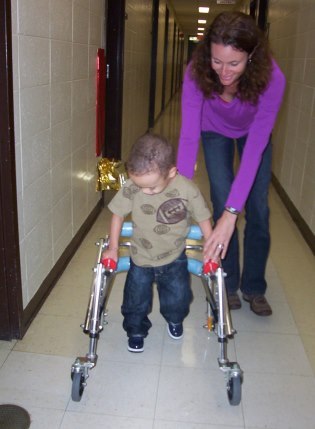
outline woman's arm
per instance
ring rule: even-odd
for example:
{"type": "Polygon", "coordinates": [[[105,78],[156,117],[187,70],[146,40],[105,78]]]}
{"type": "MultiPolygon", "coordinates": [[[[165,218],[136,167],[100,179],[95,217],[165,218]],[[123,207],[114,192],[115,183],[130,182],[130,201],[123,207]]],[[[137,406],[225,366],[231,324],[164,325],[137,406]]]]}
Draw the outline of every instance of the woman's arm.
{"type": "Polygon", "coordinates": [[[249,131],[243,152],[239,168],[231,188],[226,204],[227,207],[233,207],[238,211],[242,211],[256,177],[257,172],[261,162],[262,155],[269,141],[271,133],[275,123],[277,115],[281,105],[285,87],[285,77],[277,64],[273,60],[273,70],[270,82],[266,90],[260,97],[258,106],[258,110],[249,131]]]}
{"type": "Polygon", "coordinates": [[[237,215],[224,211],[222,215],[217,222],[215,227],[210,235],[206,241],[204,245],[204,260],[205,262],[211,259],[217,259],[220,255],[222,259],[224,259],[228,249],[229,243],[235,228],[237,219],[237,215]],[[224,246],[220,249],[219,245],[224,246]]]}

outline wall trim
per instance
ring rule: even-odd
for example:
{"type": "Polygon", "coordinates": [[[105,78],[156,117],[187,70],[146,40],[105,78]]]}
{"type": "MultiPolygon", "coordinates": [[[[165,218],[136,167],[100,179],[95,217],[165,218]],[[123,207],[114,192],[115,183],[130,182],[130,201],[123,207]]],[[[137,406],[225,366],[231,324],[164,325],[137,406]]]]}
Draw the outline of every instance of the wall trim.
{"type": "Polygon", "coordinates": [[[315,236],[293,203],[276,177],[272,173],[272,182],[283,203],[287,209],[293,220],[297,226],[307,244],[308,244],[314,255],[315,253],[315,236]]]}
{"type": "Polygon", "coordinates": [[[102,198],[101,198],[86,220],[80,228],[54,266],[43,282],[34,296],[24,310],[21,333],[21,339],[24,336],[28,328],[32,322],[65,269],[86,235],[93,225],[102,210],[104,204],[102,198]]]}

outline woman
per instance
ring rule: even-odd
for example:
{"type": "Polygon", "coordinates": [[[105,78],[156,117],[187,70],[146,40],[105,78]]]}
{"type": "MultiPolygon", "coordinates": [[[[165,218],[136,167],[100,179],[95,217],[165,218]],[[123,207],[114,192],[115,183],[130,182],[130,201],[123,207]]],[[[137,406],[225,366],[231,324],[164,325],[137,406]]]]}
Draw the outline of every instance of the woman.
{"type": "Polygon", "coordinates": [[[180,173],[192,179],[198,150],[198,143],[201,136],[206,166],[209,177],[214,214],[215,228],[205,244],[205,252],[206,258],[216,257],[221,251],[224,269],[227,273],[226,284],[230,309],[237,309],[242,306],[237,291],[240,287],[244,300],[249,302],[251,310],[257,315],[266,316],[272,314],[272,310],[265,297],[266,288],[265,271],[270,246],[269,223],[268,191],[271,174],[271,144],[270,137],[283,96],[285,85],[285,77],[271,56],[267,40],[252,18],[240,12],[225,12],[217,16],[206,32],[203,40],[195,50],[192,61],[187,68],[184,79],[182,99],[182,124],[179,143],[177,166],[180,173]],[[236,227],[237,216],[245,208],[246,224],[244,238],[244,259],[242,273],[240,273],[238,239],[236,227]],[[240,162],[236,175],[233,170],[234,151],[235,145],[238,151],[240,162]]]}

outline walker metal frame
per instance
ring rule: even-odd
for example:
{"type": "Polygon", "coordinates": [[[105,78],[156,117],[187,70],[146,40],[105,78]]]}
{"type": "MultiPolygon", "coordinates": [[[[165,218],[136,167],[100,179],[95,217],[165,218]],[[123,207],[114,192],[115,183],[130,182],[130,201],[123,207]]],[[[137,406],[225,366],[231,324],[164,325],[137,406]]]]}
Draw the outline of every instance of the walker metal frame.
{"type": "MultiPolygon", "coordinates": [[[[225,274],[220,263],[208,263],[203,266],[203,262],[188,255],[188,269],[190,273],[201,278],[205,290],[207,306],[207,320],[204,327],[216,334],[219,342],[219,355],[218,360],[219,368],[225,375],[228,400],[231,405],[239,405],[241,398],[241,393],[243,378],[243,372],[238,363],[229,361],[227,354],[228,339],[233,338],[236,332],[233,326],[228,304],[224,280],[225,274]]],[[[97,343],[101,332],[106,324],[106,308],[115,276],[117,273],[128,271],[130,264],[129,256],[120,256],[117,265],[110,260],[102,261],[102,254],[109,244],[109,235],[97,241],[98,250],[91,288],[90,297],[86,313],[85,322],[81,326],[84,333],[89,335],[89,352],[83,357],[77,357],[71,368],[72,388],[71,396],[73,401],[80,401],[87,383],[86,382],[89,376],[89,370],[93,369],[97,362],[97,343]]],[[[187,240],[199,241],[203,238],[199,226],[191,225],[187,240]]],[[[124,222],[121,233],[121,238],[132,237],[132,222],[124,222]]],[[[187,242],[186,249],[199,252],[203,250],[203,245],[187,242]]],[[[131,242],[120,240],[120,248],[129,247],[131,242]]]]}

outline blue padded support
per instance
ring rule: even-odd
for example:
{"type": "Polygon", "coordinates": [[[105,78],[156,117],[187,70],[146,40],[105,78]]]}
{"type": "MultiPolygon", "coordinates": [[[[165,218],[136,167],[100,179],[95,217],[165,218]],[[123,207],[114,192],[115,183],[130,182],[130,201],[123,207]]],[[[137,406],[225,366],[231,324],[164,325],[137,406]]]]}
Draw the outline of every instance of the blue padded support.
{"type": "Polygon", "coordinates": [[[191,225],[190,228],[189,232],[187,236],[187,239],[197,240],[201,240],[203,237],[200,227],[197,225],[191,225]]]}
{"type": "MultiPolygon", "coordinates": [[[[192,274],[198,276],[202,275],[203,269],[203,265],[202,261],[192,258],[188,258],[188,271],[192,274]]],[[[116,273],[128,271],[130,267],[130,260],[129,256],[124,256],[119,258],[117,266],[116,273]]]]}
{"type": "Polygon", "coordinates": [[[192,274],[198,276],[202,275],[203,271],[203,262],[199,260],[193,258],[189,258],[188,256],[188,271],[192,274]]]}
{"type": "MultiPolygon", "coordinates": [[[[197,225],[191,225],[189,232],[187,236],[187,239],[197,240],[201,240],[203,236],[200,227],[197,225]]],[[[131,237],[132,235],[133,230],[132,226],[132,222],[124,222],[122,227],[121,234],[122,237],[131,237]]]]}
{"type": "Polygon", "coordinates": [[[124,222],[122,227],[121,234],[119,234],[123,237],[131,237],[132,235],[133,230],[132,226],[132,222],[124,222]]]}
{"type": "Polygon", "coordinates": [[[130,260],[129,256],[123,256],[119,258],[116,271],[117,273],[121,272],[128,271],[130,267],[130,260]]]}

